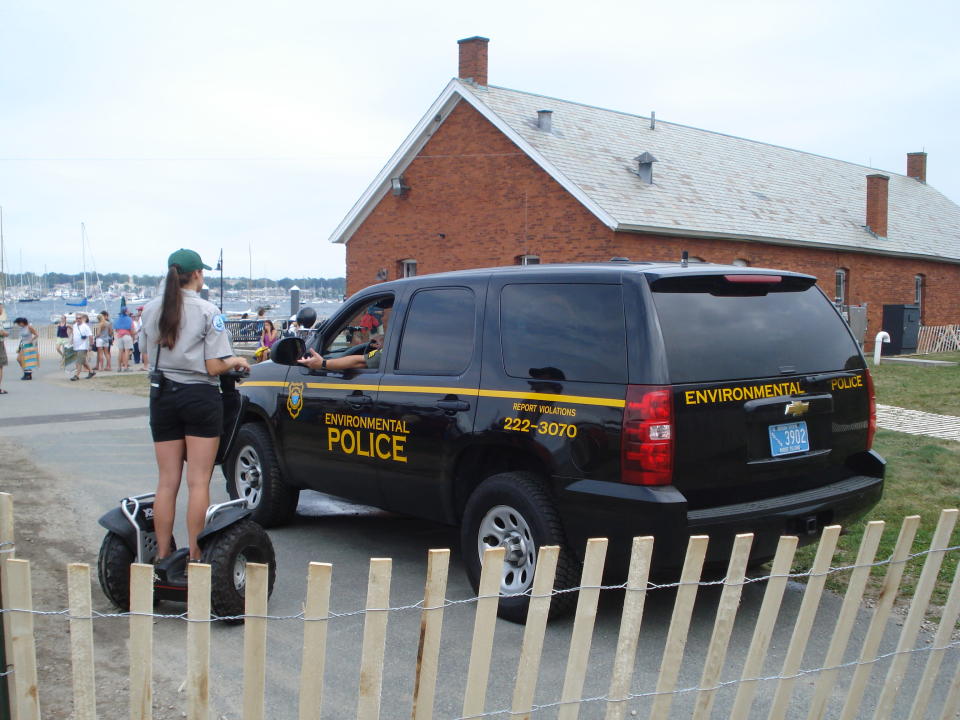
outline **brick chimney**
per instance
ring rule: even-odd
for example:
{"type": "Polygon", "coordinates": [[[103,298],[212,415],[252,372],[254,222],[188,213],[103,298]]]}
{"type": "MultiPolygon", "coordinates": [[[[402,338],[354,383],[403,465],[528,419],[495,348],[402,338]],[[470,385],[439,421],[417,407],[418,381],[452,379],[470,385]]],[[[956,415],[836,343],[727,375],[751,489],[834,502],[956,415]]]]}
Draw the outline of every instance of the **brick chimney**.
{"type": "Polygon", "coordinates": [[[458,40],[459,50],[459,78],[465,80],[471,80],[478,85],[484,86],[488,85],[488,48],[489,38],[475,36],[458,40]]]}
{"type": "Polygon", "coordinates": [[[926,174],[927,154],[924,152],[907,153],[907,173],[908,177],[914,178],[922,183],[926,183],[926,174]]]}
{"type": "Polygon", "coordinates": [[[878,236],[887,238],[888,226],[888,189],[889,177],[881,174],[872,174],[867,176],[866,223],[868,229],[878,236]]]}

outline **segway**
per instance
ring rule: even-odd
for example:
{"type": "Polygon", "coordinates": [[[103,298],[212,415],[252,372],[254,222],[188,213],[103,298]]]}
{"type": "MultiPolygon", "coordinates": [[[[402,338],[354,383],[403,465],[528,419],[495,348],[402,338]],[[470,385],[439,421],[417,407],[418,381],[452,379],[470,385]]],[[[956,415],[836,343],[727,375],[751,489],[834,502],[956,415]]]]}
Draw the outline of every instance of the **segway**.
{"type": "MultiPolygon", "coordinates": [[[[176,549],[165,559],[155,562],[158,548],[153,519],[154,492],[122,498],[118,506],[101,517],[99,522],[107,531],[98,556],[98,578],[103,592],[114,605],[123,610],[129,610],[130,593],[129,586],[130,566],[133,562],[154,564],[154,598],[186,603],[189,548],[176,549]]],[[[276,573],[275,552],[270,538],[260,525],[249,518],[251,511],[243,498],[213,505],[207,509],[204,528],[198,536],[202,562],[211,565],[211,610],[217,617],[234,618],[243,614],[245,605],[245,567],[247,562],[268,564],[268,594],[272,591],[276,573]]],[[[246,400],[236,390],[237,373],[221,376],[224,407],[224,428],[216,460],[219,465],[227,455],[241,420],[246,400]]]]}

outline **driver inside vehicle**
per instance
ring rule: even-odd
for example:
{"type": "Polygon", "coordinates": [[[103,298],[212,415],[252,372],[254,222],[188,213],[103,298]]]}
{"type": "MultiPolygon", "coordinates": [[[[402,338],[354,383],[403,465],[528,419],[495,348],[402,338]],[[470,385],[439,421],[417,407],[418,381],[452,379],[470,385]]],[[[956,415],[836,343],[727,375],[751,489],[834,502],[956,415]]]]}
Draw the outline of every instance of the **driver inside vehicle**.
{"type": "Polygon", "coordinates": [[[367,343],[364,352],[336,357],[326,358],[310,348],[308,357],[298,359],[298,363],[314,370],[342,371],[358,369],[374,369],[379,367],[381,352],[381,342],[379,338],[373,338],[367,343]]]}
{"type": "Polygon", "coordinates": [[[360,314],[369,317],[375,308],[380,315],[379,332],[367,341],[358,343],[362,329],[359,316],[338,331],[322,355],[311,347],[306,357],[298,359],[298,363],[314,370],[340,372],[355,370],[374,369],[379,367],[383,344],[392,305],[392,299],[386,299],[364,309],[360,314]]]}

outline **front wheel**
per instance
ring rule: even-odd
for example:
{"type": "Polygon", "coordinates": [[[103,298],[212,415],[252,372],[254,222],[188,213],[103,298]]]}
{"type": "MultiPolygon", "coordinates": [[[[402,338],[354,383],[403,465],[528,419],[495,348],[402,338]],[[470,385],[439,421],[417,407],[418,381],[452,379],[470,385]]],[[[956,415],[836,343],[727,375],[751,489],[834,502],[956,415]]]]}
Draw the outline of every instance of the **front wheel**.
{"type": "Polygon", "coordinates": [[[226,488],[231,499],[245,498],[252,513],[250,518],[264,527],[278,526],[289,522],[295,514],[300,490],[291,488],[284,484],[271,438],[263,424],[249,423],[240,428],[223,468],[227,480],[226,488]]]}
{"type": "MultiPolygon", "coordinates": [[[[501,597],[498,608],[498,616],[513,622],[525,623],[536,566],[537,554],[541,546],[556,545],[561,547],[556,573],[554,588],[559,589],[575,587],[578,581],[579,563],[567,546],[558,513],[539,479],[531,473],[509,472],[491,476],[474,491],[467,503],[461,527],[461,550],[468,576],[474,590],[478,592],[483,552],[488,548],[505,547],[505,559],[501,576],[500,589],[501,597]]],[[[567,614],[575,607],[576,593],[554,594],[550,607],[550,618],[556,618],[567,614]]]]}
{"type": "Polygon", "coordinates": [[[268,596],[272,591],[276,575],[276,564],[274,548],[268,535],[261,526],[249,518],[245,518],[210,536],[204,544],[202,558],[204,562],[211,565],[211,609],[214,615],[224,618],[232,618],[243,615],[245,610],[246,566],[248,562],[268,564],[268,596]]]}
{"type": "Polygon", "coordinates": [[[113,532],[108,532],[102,542],[98,557],[98,579],[103,592],[113,605],[123,611],[129,610],[130,594],[130,565],[135,561],[135,556],[121,536],[113,532]]]}

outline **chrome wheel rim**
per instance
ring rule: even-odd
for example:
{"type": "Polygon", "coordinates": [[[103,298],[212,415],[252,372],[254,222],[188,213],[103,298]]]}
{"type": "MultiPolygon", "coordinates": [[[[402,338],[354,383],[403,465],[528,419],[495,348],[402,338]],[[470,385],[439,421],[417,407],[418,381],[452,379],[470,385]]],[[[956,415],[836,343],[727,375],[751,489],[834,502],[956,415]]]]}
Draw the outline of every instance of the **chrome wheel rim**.
{"type": "Polygon", "coordinates": [[[514,508],[504,505],[499,505],[490,509],[481,521],[478,532],[478,551],[481,562],[486,549],[500,547],[505,549],[504,563],[501,575],[500,590],[502,594],[513,594],[525,592],[532,584],[536,560],[536,548],[530,527],[523,516],[514,508]]]}
{"type": "Polygon", "coordinates": [[[239,452],[235,465],[235,487],[239,497],[246,499],[248,507],[252,509],[258,506],[261,497],[263,470],[259,456],[254,447],[247,445],[239,452]]]}
{"type": "Polygon", "coordinates": [[[240,592],[243,592],[245,588],[245,570],[247,559],[244,553],[239,553],[235,560],[233,570],[233,578],[235,589],[240,592]]]}

